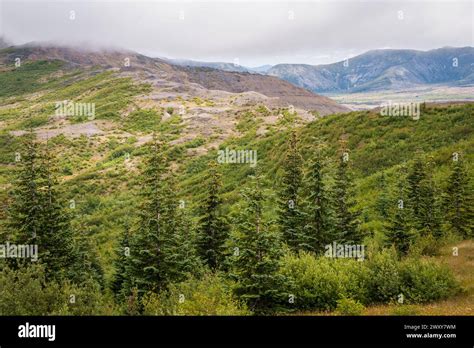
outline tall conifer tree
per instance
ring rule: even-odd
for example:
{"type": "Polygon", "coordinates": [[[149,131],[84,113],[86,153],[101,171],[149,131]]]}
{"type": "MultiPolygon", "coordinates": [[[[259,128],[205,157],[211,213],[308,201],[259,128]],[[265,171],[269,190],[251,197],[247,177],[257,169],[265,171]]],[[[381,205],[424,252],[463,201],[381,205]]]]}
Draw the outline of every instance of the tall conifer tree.
{"type": "Polygon", "coordinates": [[[309,177],[309,183],[308,222],[305,228],[305,250],[312,251],[318,253],[323,251],[325,245],[332,242],[331,237],[333,230],[331,215],[330,199],[329,198],[330,193],[324,182],[323,171],[323,163],[324,159],[319,149],[311,165],[309,177]]]}
{"type": "Polygon", "coordinates": [[[460,159],[457,153],[454,161],[453,159],[452,171],[448,179],[448,183],[445,197],[445,217],[451,229],[465,238],[473,237],[474,218],[474,214],[472,189],[469,184],[469,177],[465,166],[461,158],[460,159]]]}
{"type": "Polygon", "coordinates": [[[198,251],[201,258],[213,271],[222,266],[224,259],[225,249],[225,243],[228,237],[229,227],[222,213],[222,201],[220,196],[221,184],[221,177],[217,170],[217,164],[214,162],[210,162],[207,180],[207,194],[204,205],[203,216],[200,218],[198,232],[198,251]]]}
{"type": "Polygon", "coordinates": [[[249,304],[249,307],[258,313],[270,309],[281,295],[279,291],[282,279],[277,273],[279,266],[279,260],[283,253],[278,236],[264,215],[264,205],[265,199],[261,185],[261,177],[257,175],[251,179],[251,183],[247,189],[242,192],[246,203],[240,214],[236,230],[235,241],[238,252],[233,257],[233,271],[238,283],[236,293],[249,304]]]}
{"type": "Polygon", "coordinates": [[[406,180],[405,168],[402,168],[402,174],[398,183],[398,192],[397,199],[393,207],[389,225],[386,232],[386,243],[388,247],[393,246],[400,255],[406,255],[408,252],[412,243],[414,236],[411,223],[411,213],[409,207],[407,206],[408,198],[408,192],[406,180]]]}
{"type": "Polygon", "coordinates": [[[292,131],[288,143],[288,147],[283,165],[284,172],[282,182],[282,186],[279,197],[279,211],[278,222],[284,239],[288,246],[294,250],[298,250],[301,244],[308,242],[303,239],[303,229],[304,223],[301,206],[301,198],[302,172],[302,158],[299,152],[297,135],[295,131],[292,131]]]}
{"type": "Polygon", "coordinates": [[[335,217],[336,221],[335,226],[337,238],[342,243],[360,243],[363,237],[360,232],[359,225],[359,214],[356,210],[355,206],[355,202],[352,198],[354,187],[348,168],[349,156],[348,152],[344,151],[340,157],[338,167],[336,172],[334,192],[335,198],[335,217]]]}

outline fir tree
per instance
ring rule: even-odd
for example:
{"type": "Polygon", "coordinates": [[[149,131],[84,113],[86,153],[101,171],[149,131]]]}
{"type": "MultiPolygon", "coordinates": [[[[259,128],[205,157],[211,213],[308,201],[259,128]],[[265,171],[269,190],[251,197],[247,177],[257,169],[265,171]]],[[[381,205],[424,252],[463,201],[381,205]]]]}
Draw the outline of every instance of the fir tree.
{"type": "Polygon", "coordinates": [[[441,237],[440,201],[438,191],[433,177],[432,164],[430,161],[426,166],[427,170],[426,178],[421,182],[421,203],[418,220],[420,224],[422,235],[431,235],[437,237],[441,237]]]}
{"type": "Polygon", "coordinates": [[[151,290],[164,288],[168,279],[167,275],[168,267],[165,256],[169,251],[171,242],[168,234],[169,230],[168,223],[169,208],[166,205],[166,185],[164,177],[166,166],[162,145],[155,140],[150,148],[150,153],[147,159],[143,175],[142,200],[138,225],[131,242],[131,254],[129,263],[131,286],[137,289],[139,297],[145,292],[151,290]]]}
{"type": "Polygon", "coordinates": [[[168,184],[166,198],[166,204],[168,208],[167,218],[169,222],[167,226],[169,239],[169,245],[168,252],[165,256],[165,260],[167,265],[167,272],[168,282],[179,282],[184,280],[191,274],[198,276],[201,270],[201,264],[196,251],[196,238],[192,224],[187,212],[187,208],[184,200],[178,200],[176,195],[177,189],[173,174],[168,180],[168,184]]]}
{"type": "Polygon", "coordinates": [[[474,215],[472,193],[466,168],[462,160],[456,156],[456,160],[453,160],[452,171],[448,179],[448,183],[445,196],[445,217],[450,228],[464,238],[468,238],[473,236],[473,227],[474,215]]]}
{"type": "Polygon", "coordinates": [[[360,243],[362,240],[362,236],[359,230],[359,226],[358,213],[355,209],[355,202],[351,199],[353,188],[353,184],[350,176],[348,172],[348,164],[349,160],[347,152],[344,152],[340,158],[336,174],[334,191],[335,199],[335,226],[338,239],[341,243],[360,243]]]}
{"type": "Polygon", "coordinates": [[[119,244],[116,250],[116,259],[114,263],[115,272],[113,280],[111,283],[111,288],[117,297],[120,297],[124,294],[128,294],[131,290],[130,278],[129,271],[130,249],[130,231],[129,224],[125,221],[125,225],[119,241],[119,244]]]}
{"type": "Polygon", "coordinates": [[[59,184],[53,166],[53,159],[50,152],[48,143],[43,153],[41,166],[44,184],[41,197],[41,216],[40,221],[41,229],[37,236],[38,247],[41,251],[41,262],[45,264],[47,274],[58,278],[61,274],[66,275],[75,261],[73,235],[70,221],[70,217],[66,209],[66,202],[60,198],[58,191],[59,184]]]}
{"type": "Polygon", "coordinates": [[[332,230],[331,221],[331,212],[329,196],[330,193],[323,180],[323,158],[319,151],[315,159],[312,163],[309,180],[309,197],[308,222],[305,229],[305,242],[304,246],[306,250],[318,253],[324,251],[324,246],[331,242],[331,238],[330,235],[332,230]]]}
{"type": "Polygon", "coordinates": [[[72,253],[74,260],[72,266],[68,271],[67,277],[77,284],[79,284],[90,281],[93,281],[97,283],[102,287],[104,286],[104,272],[99,260],[99,254],[90,232],[90,228],[81,223],[81,227],[75,234],[73,244],[74,248],[72,253]]]}
{"type": "Polygon", "coordinates": [[[413,225],[421,235],[439,235],[440,231],[439,201],[436,197],[436,188],[432,172],[432,165],[420,156],[417,156],[412,166],[407,179],[409,184],[408,197],[408,204],[411,211],[413,221],[413,225]]]}
{"type": "Polygon", "coordinates": [[[409,203],[407,200],[406,204],[408,207],[408,203],[414,218],[416,227],[420,228],[422,224],[420,219],[423,202],[424,194],[426,194],[424,183],[426,179],[426,170],[424,162],[419,154],[417,155],[411,167],[410,172],[407,177],[408,183],[408,197],[409,203]]]}
{"type": "Polygon", "coordinates": [[[39,261],[45,265],[47,277],[58,279],[67,275],[75,260],[73,238],[69,215],[66,211],[66,204],[62,201],[58,192],[59,184],[53,166],[53,161],[48,144],[43,148],[34,141],[32,134],[28,135],[22,152],[19,171],[12,193],[12,204],[9,210],[9,229],[14,241],[18,244],[38,244],[39,261]]]}
{"type": "Polygon", "coordinates": [[[23,145],[22,151],[17,153],[19,164],[19,170],[14,182],[12,191],[10,193],[12,202],[8,209],[8,218],[7,227],[10,236],[17,244],[28,244],[35,241],[37,234],[41,229],[41,211],[42,197],[40,192],[41,180],[42,176],[39,155],[39,145],[34,141],[32,133],[29,133],[23,145]]]}
{"type": "Polygon", "coordinates": [[[393,246],[400,255],[406,255],[408,252],[414,236],[410,222],[411,218],[410,209],[405,205],[408,200],[408,194],[405,182],[405,175],[402,175],[398,184],[398,197],[396,203],[392,209],[389,227],[387,228],[386,235],[386,242],[387,246],[393,246]]]}
{"type": "Polygon", "coordinates": [[[220,268],[224,260],[224,253],[225,243],[228,237],[229,227],[221,212],[222,201],[220,197],[221,182],[220,175],[217,170],[217,166],[215,162],[210,162],[209,167],[209,172],[207,180],[207,196],[205,200],[203,215],[200,219],[198,233],[198,252],[202,260],[213,270],[220,268]]]}
{"type": "Polygon", "coordinates": [[[143,200],[137,229],[132,238],[131,255],[129,262],[129,273],[132,288],[137,289],[138,297],[148,291],[165,289],[169,283],[183,280],[188,273],[198,268],[197,258],[194,253],[194,241],[191,237],[189,219],[185,218],[182,214],[177,212],[178,202],[173,175],[166,171],[166,163],[163,153],[163,147],[156,141],[152,146],[144,171],[143,200]]]}
{"type": "Polygon", "coordinates": [[[302,181],[302,159],[298,147],[298,139],[295,131],[292,131],[288,144],[288,148],[283,166],[284,172],[282,183],[282,188],[279,197],[279,212],[278,221],[282,235],[288,246],[294,250],[298,250],[301,244],[307,244],[303,237],[303,218],[300,205],[301,205],[300,193],[302,181]]]}
{"type": "Polygon", "coordinates": [[[384,172],[382,172],[379,179],[378,184],[379,195],[377,200],[377,204],[376,207],[379,214],[384,220],[388,219],[390,214],[390,199],[388,193],[388,188],[386,178],[384,172]]]}
{"type": "Polygon", "coordinates": [[[282,251],[278,237],[273,230],[271,224],[265,219],[263,210],[265,198],[260,184],[261,176],[252,177],[252,183],[243,193],[246,203],[245,207],[241,212],[238,221],[236,233],[234,238],[238,252],[234,253],[233,266],[234,275],[238,282],[236,290],[237,295],[247,302],[250,308],[258,313],[266,310],[273,306],[279,297],[278,291],[281,280],[277,272],[282,251]]]}

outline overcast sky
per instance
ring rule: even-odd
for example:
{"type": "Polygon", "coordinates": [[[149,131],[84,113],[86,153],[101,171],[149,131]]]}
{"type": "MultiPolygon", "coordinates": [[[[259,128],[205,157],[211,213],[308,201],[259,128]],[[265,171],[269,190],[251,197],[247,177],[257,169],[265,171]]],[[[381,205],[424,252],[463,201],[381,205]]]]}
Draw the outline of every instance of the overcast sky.
{"type": "Polygon", "coordinates": [[[343,60],[371,49],[384,48],[408,48],[424,50],[446,46],[473,46],[474,28],[474,6],[472,0],[433,1],[353,0],[284,2],[267,0],[253,1],[139,1],[42,1],[0,0],[0,33],[13,43],[18,44],[34,41],[51,41],[86,47],[111,46],[128,48],[151,56],[200,60],[237,62],[242,65],[253,66],[266,64],[291,63],[323,64],[343,60]]]}

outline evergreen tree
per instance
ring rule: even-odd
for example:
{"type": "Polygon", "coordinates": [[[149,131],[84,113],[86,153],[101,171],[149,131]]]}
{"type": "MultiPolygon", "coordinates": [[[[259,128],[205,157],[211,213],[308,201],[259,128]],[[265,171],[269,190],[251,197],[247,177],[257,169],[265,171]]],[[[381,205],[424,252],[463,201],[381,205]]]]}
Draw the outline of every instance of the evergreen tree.
{"type": "Polygon", "coordinates": [[[398,198],[392,210],[389,227],[387,228],[386,235],[386,242],[387,246],[393,246],[400,255],[406,255],[408,252],[414,237],[414,234],[410,223],[411,219],[410,211],[406,204],[408,200],[408,191],[405,182],[405,175],[402,175],[398,184],[398,198]]]}
{"type": "Polygon", "coordinates": [[[323,180],[323,158],[319,151],[315,159],[312,163],[309,180],[309,197],[308,222],[305,229],[305,240],[304,249],[318,253],[323,251],[325,245],[332,242],[330,235],[333,227],[331,225],[331,210],[329,196],[330,193],[323,180]]]}
{"type": "Polygon", "coordinates": [[[28,244],[32,242],[36,239],[37,234],[41,229],[41,212],[42,196],[40,192],[41,180],[42,176],[39,155],[39,144],[33,140],[33,133],[29,133],[26,138],[23,145],[22,151],[18,152],[19,170],[14,181],[12,190],[10,193],[12,202],[8,209],[8,217],[7,228],[9,233],[9,237],[19,244],[28,244]]]}
{"type": "Polygon", "coordinates": [[[120,238],[118,246],[116,250],[116,259],[114,263],[115,272],[113,280],[111,283],[111,288],[117,297],[121,297],[121,295],[130,293],[131,289],[129,270],[130,246],[130,231],[129,224],[125,221],[125,226],[120,238]]]}
{"type": "Polygon", "coordinates": [[[348,172],[348,164],[349,160],[347,152],[344,152],[340,158],[338,167],[336,172],[334,192],[335,198],[335,225],[336,231],[340,243],[360,243],[363,237],[359,230],[359,222],[358,218],[359,214],[355,208],[355,202],[351,199],[353,188],[352,180],[348,172]]]}
{"type": "Polygon", "coordinates": [[[198,233],[198,252],[202,260],[213,270],[220,268],[224,260],[224,253],[225,243],[228,237],[229,227],[221,212],[222,201],[220,197],[221,182],[220,175],[217,170],[217,165],[214,161],[209,163],[209,172],[207,180],[207,196],[205,200],[203,215],[200,219],[198,233]]]}
{"type": "Polygon", "coordinates": [[[53,161],[48,144],[42,148],[34,139],[30,133],[25,142],[21,157],[19,170],[12,193],[12,204],[9,209],[9,231],[16,244],[34,244],[38,245],[39,262],[45,265],[46,274],[50,278],[60,279],[68,273],[75,261],[72,230],[70,224],[70,218],[66,211],[66,204],[62,201],[58,192],[59,184],[53,166],[53,161]]]}
{"type": "Polygon", "coordinates": [[[408,195],[409,203],[407,200],[406,205],[410,207],[414,219],[415,227],[421,228],[422,223],[420,218],[421,214],[424,196],[426,192],[424,184],[427,177],[426,172],[425,164],[421,157],[421,155],[417,155],[411,167],[410,172],[407,177],[408,183],[408,195]]]}
{"type": "Polygon", "coordinates": [[[288,144],[288,148],[285,160],[283,164],[284,173],[282,181],[282,188],[279,197],[279,212],[278,221],[282,235],[288,246],[294,250],[298,250],[301,244],[307,243],[303,237],[303,226],[304,222],[300,205],[301,205],[300,192],[302,181],[302,158],[299,152],[296,132],[292,131],[288,144]]]}
{"type": "Polygon", "coordinates": [[[76,261],[74,253],[74,243],[72,230],[70,222],[70,217],[66,209],[66,204],[65,200],[61,199],[58,190],[59,184],[53,166],[53,160],[48,143],[42,154],[42,162],[41,162],[43,181],[41,205],[41,216],[40,221],[41,229],[37,236],[38,249],[41,254],[41,262],[46,265],[46,274],[57,278],[66,275],[76,261]]]}
{"type": "Polygon", "coordinates": [[[91,281],[98,283],[102,288],[104,285],[104,272],[99,260],[100,257],[96,245],[90,232],[90,228],[81,223],[81,227],[75,234],[73,245],[74,247],[72,254],[74,259],[72,266],[68,271],[67,277],[77,284],[80,284],[91,281]]]}
{"type": "Polygon", "coordinates": [[[407,202],[412,213],[413,225],[421,235],[440,235],[440,230],[439,201],[436,197],[436,188],[432,172],[432,163],[427,161],[418,155],[411,168],[408,178],[409,188],[408,195],[409,201],[407,202]]]}
{"type": "Polygon", "coordinates": [[[469,176],[462,160],[456,157],[456,161],[453,161],[452,171],[448,179],[448,183],[446,191],[445,206],[445,217],[451,229],[465,238],[469,238],[473,236],[474,215],[472,193],[469,183],[469,176]]]}
{"type": "Polygon", "coordinates": [[[148,291],[165,289],[169,283],[183,280],[189,272],[194,271],[198,268],[197,257],[194,253],[194,241],[191,237],[189,219],[185,218],[182,214],[177,212],[178,202],[174,180],[172,175],[166,171],[166,163],[163,153],[163,147],[156,140],[151,148],[150,155],[145,166],[143,187],[142,189],[143,201],[140,213],[138,227],[132,238],[131,249],[131,256],[129,261],[129,274],[132,288],[136,288],[138,297],[148,291]]]}
{"type": "Polygon", "coordinates": [[[282,254],[282,248],[277,236],[271,225],[266,219],[263,211],[265,198],[260,184],[261,176],[253,177],[250,187],[243,191],[246,204],[239,216],[236,233],[234,237],[238,253],[234,253],[233,266],[234,275],[238,283],[236,290],[237,295],[247,302],[250,308],[258,313],[266,310],[273,306],[281,294],[277,293],[282,280],[277,273],[280,258],[282,254]]]}
{"type": "Polygon", "coordinates": [[[167,227],[169,230],[168,234],[170,243],[169,247],[169,251],[165,256],[166,263],[168,266],[168,282],[179,282],[184,280],[191,274],[198,276],[201,270],[201,263],[196,251],[196,238],[192,224],[187,212],[185,201],[179,200],[176,195],[177,189],[173,174],[168,180],[169,184],[167,188],[166,201],[165,201],[168,208],[168,212],[167,219],[170,221],[167,227]]]}
{"type": "Polygon", "coordinates": [[[169,230],[168,223],[169,207],[166,206],[166,185],[164,176],[166,168],[166,163],[163,154],[163,148],[161,144],[155,140],[150,147],[150,153],[146,162],[143,174],[142,197],[142,201],[137,229],[133,235],[131,246],[131,254],[129,263],[131,286],[137,289],[139,297],[145,292],[151,290],[164,288],[167,283],[168,279],[167,275],[168,267],[165,256],[169,251],[171,242],[168,234],[169,230]]]}
{"type": "Polygon", "coordinates": [[[378,182],[378,189],[380,193],[378,197],[377,203],[376,207],[379,214],[384,220],[388,219],[390,215],[390,199],[387,191],[388,189],[386,178],[384,172],[382,172],[380,176],[380,178],[378,182]]]}
{"type": "Polygon", "coordinates": [[[421,182],[421,203],[418,220],[421,226],[421,235],[431,235],[437,237],[441,237],[440,201],[438,191],[433,177],[432,166],[432,162],[428,162],[426,166],[427,170],[426,178],[421,182]]]}

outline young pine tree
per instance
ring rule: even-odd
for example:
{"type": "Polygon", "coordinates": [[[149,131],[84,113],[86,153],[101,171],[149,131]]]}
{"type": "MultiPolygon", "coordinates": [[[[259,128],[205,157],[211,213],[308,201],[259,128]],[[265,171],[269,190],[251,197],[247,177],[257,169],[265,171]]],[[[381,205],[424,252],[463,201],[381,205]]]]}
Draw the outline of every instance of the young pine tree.
{"type": "Polygon", "coordinates": [[[409,205],[413,214],[414,222],[415,227],[419,228],[421,227],[421,223],[420,219],[423,201],[423,197],[426,192],[424,192],[424,183],[427,177],[426,172],[425,164],[423,159],[422,159],[421,155],[417,155],[410,169],[410,171],[407,177],[408,185],[408,200],[410,200],[406,202],[407,207],[409,205]]]}
{"type": "Polygon", "coordinates": [[[419,220],[421,224],[421,235],[431,235],[437,237],[441,237],[441,215],[439,191],[433,178],[432,163],[430,162],[427,167],[427,177],[422,183],[422,196],[419,220]]]}
{"type": "Polygon", "coordinates": [[[74,243],[72,230],[70,222],[70,217],[66,209],[67,205],[65,201],[61,199],[58,192],[59,184],[55,172],[53,164],[54,161],[47,143],[44,151],[43,151],[41,164],[44,177],[44,184],[42,192],[42,198],[41,217],[40,221],[41,229],[37,236],[37,241],[41,256],[41,262],[46,265],[46,274],[52,277],[58,277],[67,275],[76,261],[74,250],[74,243]]]}
{"type": "Polygon", "coordinates": [[[151,148],[151,153],[145,166],[143,187],[142,189],[143,199],[137,231],[133,235],[131,246],[131,255],[128,268],[131,281],[131,287],[136,289],[139,297],[147,291],[164,289],[169,283],[183,280],[187,274],[199,268],[198,259],[194,252],[194,237],[192,236],[190,223],[187,217],[177,211],[179,202],[176,193],[176,189],[172,174],[166,171],[166,164],[163,154],[163,147],[155,141],[151,148]]]}
{"type": "Polygon", "coordinates": [[[282,281],[277,273],[280,258],[282,254],[282,248],[277,235],[270,224],[264,216],[264,194],[260,186],[261,176],[252,177],[252,183],[243,193],[246,203],[245,208],[241,211],[236,229],[234,238],[238,252],[233,255],[233,273],[238,283],[236,290],[237,295],[248,303],[249,307],[257,313],[265,311],[272,307],[279,298],[279,289],[282,281]]]}
{"type": "Polygon", "coordinates": [[[418,155],[411,168],[411,170],[407,178],[409,186],[408,195],[409,201],[407,202],[411,210],[414,228],[416,228],[419,234],[423,236],[430,235],[440,236],[440,224],[439,201],[437,198],[437,191],[433,177],[432,168],[432,163],[427,161],[418,155]]]}
{"type": "Polygon", "coordinates": [[[197,246],[199,255],[204,262],[213,270],[217,270],[222,266],[224,259],[224,253],[225,243],[228,237],[229,227],[221,212],[222,202],[220,195],[221,184],[220,175],[217,170],[217,164],[210,161],[207,182],[207,196],[205,200],[203,214],[199,221],[197,246]]]}
{"type": "Polygon", "coordinates": [[[45,266],[46,273],[48,278],[60,279],[66,276],[75,261],[73,238],[70,222],[70,218],[66,211],[66,203],[62,201],[58,192],[59,184],[55,174],[53,163],[54,162],[47,143],[44,147],[34,141],[32,134],[28,135],[19,157],[20,168],[12,189],[12,203],[9,209],[9,220],[8,224],[10,235],[17,244],[38,244],[39,261],[45,266]]]}
{"type": "Polygon", "coordinates": [[[173,174],[168,180],[167,195],[166,204],[169,212],[166,218],[169,220],[168,231],[170,244],[165,259],[168,269],[167,273],[169,282],[179,282],[184,280],[190,275],[198,276],[201,272],[201,263],[196,251],[196,238],[184,199],[180,201],[176,195],[177,190],[173,174]]]}
{"type": "Polygon", "coordinates": [[[131,289],[129,270],[130,252],[130,230],[129,225],[126,221],[124,228],[120,237],[119,244],[116,250],[116,259],[114,263],[115,272],[114,277],[111,283],[110,288],[114,293],[117,298],[121,298],[122,295],[130,293],[131,289]]]}
{"type": "Polygon", "coordinates": [[[389,247],[393,246],[397,251],[399,255],[406,255],[408,252],[412,243],[414,236],[411,224],[411,214],[409,209],[406,204],[408,200],[408,191],[405,182],[405,175],[402,175],[398,184],[398,197],[396,203],[392,209],[392,213],[389,221],[389,225],[386,231],[386,245],[389,247]]]}
{"type": "Polygon", "coordinates": [[[305,227],[305,242],[304,246],[306,250],[318,253],[322,252],[324,250],[324,246],[331,242],[331,233],[333,229],[331,222],[331,210],[329,196],[330,193],[323,180],[323,158],[319,152],[311,165],[311,170],[309,176],[309,186],[308,219],[307,225],[305,227]]]}
{"type": "Polygon", "coordinates": [[[163,154],[163,146],[155,140],[150,147],[150,153],[146,161],[143,174],[142,199],[138,225],[131,239],[131,253],[129,264],[130,285],[137,290],[138,297],[147,291],[164,288],[168,283],[169,266],[167,262],[167,255],[171,252],[172,242],[169,234],[170,230],[169,223],[170,209],[167,205],[165,171],[166,173],[166,161],[163,154]]]}
{"type": "Polygon", "coordinates": [[[33,140],[33,134],[30,133],[25,140],[21,151],[16,154],[16,159],[19,164],[19,170],[13,183],[13,187],[10,193],[11,204],[8,209],[8,219],[7,226],[9,237],[19,244],[28,244],[35,240],[37,235],[41,229],[42,220],[41,215],[42,195],[39,188],[42,184],[44,176],[40,164],[39,144],[33,140]]]}
{"type": "Polygon", "coordinates": [[[382,172],[380,177],[378,183],[377,187],[380,193],[379,194],[377,201],[376,209],[380,216],[384,221],[389,218],[390,206],[390,199],[388,194],[388,190],[387,181],[384,172],[382,172]]]}
{"type": "Polygon", "coordinates": [[[307,244],[303,237],[303,228],[304,222],[301,207],[301,198],[302,170],[302,158],[299,152],[296,132],[292,131],[288,144],[288,149],[286,154],[286,158],[283,165],[284,173],[282,181],[282,187],[279,196],[279,208],[278,223],[284,240],[291,249],[296,250],[300,249],[301,244],[307,244]]]}
{"type": "Polygon", "coordinates": [[[352,198],[353,184],[352,180],[348,172],[348,168],[349,156],[347,152],[344,152],[340,158],[335,178],[334,194],[335,204],[335,228],[339,242],[344,243],[360,243],[363,237],[359,229],[358,213],[355,209],[355,203],[352,198]]]}
{"type": "Polygon", "coordinates": [[[474,215],[472,192],[469,182],[469,178],[463,161],[456,155],[454,162],[453,160],[452,171],[448,179],[448,183],[445,196],[445,217],[450,228],[452,230],[465,238],[473,237],[474,215]]]}

